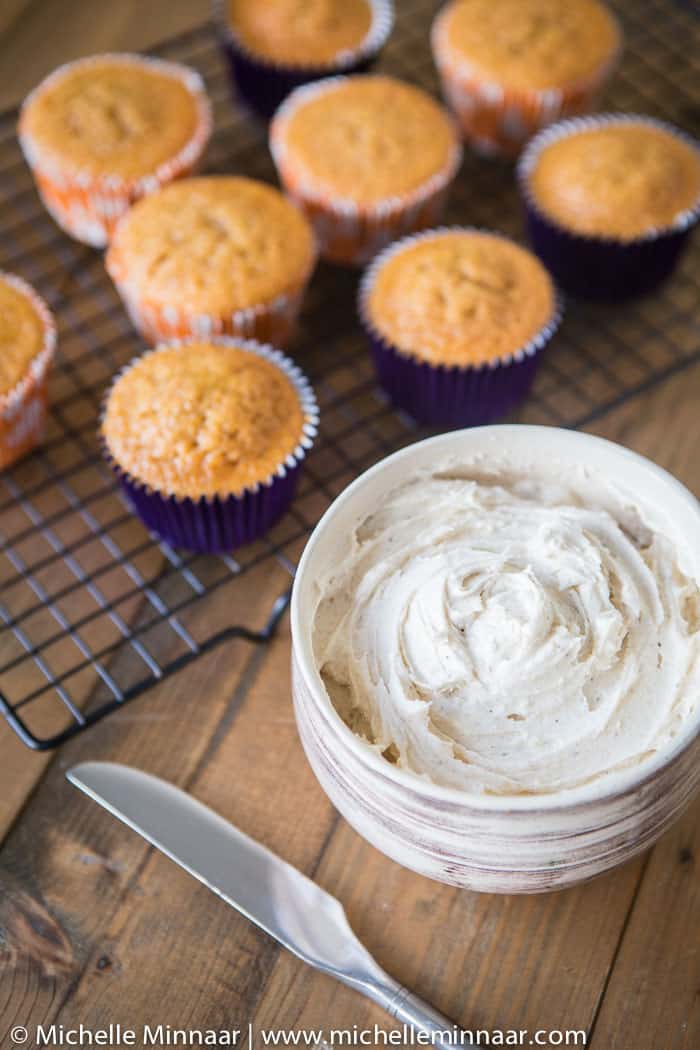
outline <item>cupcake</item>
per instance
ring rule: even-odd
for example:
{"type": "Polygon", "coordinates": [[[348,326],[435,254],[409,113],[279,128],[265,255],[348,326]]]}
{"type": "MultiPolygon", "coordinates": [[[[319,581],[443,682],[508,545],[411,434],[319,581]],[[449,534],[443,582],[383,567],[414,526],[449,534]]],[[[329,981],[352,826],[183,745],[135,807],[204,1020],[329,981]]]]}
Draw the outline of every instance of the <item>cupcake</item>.
{"type": "Polygon", "coordinates": [[[595,107],[600,91],[617,63],[623,41],[620,27],[608,8],[597,0],[453,0],[437,15],[432,32],[433,53],[445,96],[458,117],[466,139],[483,151],[515,156],[529,137],[558,118],[588,113],[595,107]]]}
{"type": "Polygon", "coordinates": [[[200,75],[185,66],[135,55],[109,54],[82,59],[57,69],[30,94],[22,106],[18,130],[21,147],[35,179],[42,200],[57,223],[74,238],[101,248],[108,242],[119,218],[138,199],[194,169],[209,139],[212,124],[210,108],[200,75]]]}
{"type": "Polygon", "coordinates": [[[318,414],[313,392],[299,369],[276,349],[254,342],[221,337],[161,346],[134,360],[115,380],[106,398],[101,428],[103,450],[135,512],[149,529],[173,546],[208,552],[230,550],[262,536],[285,512],[292,500],[301,463],[316,433],[318,414]]]}
{"type": "Polygon", "coordinates": [[[224,333],[284,345],[291,334],[317,256],[312,229],[300,212],[273,187],[244,177],[213,176],[180,180],[137,203],[121,221],[106,256],[106,266],[137,329],[151,342],[224,333]]]}
{"type": "Polygon", "coordinates": [[[376,259],[361,282],[359,308],[361,319],[368,333],[379,381],[393,403],[423,424],[447,428],[487,423],[511,410],[528,392],[542,351],[559,324],[560,310],[552,280],[534,255],[506,238],[493,233],[465,228],[443,228],[406,238],[392,246],[376,259]]]}
{"type": "Polygon", "coordinates": [[[450,186],[462,159],[455,127],[447,114],[424,90],[383,75],[330,78],[295,90],[281,106],[271,125],[270,146],[283,186],[309,217],[316,231],[322,254],[333,262],[363,264],[397,237],[433,225],[441,216],[450,186]]]}
{"type": "Polygon", "coordinates": [[[45,426],[47,402],[47,373],[55,351],[56,331],[52,316],[45,303],[27,283],[12,274],[0,272],[0,418],[0,469],[8,467],[36,446],[42,438],[45,426]]]}
{"type": "Polygon", "coordinates": [[[229,63],[236,93],[264,117],[270,117],[277,107],[292,90],[304,83],[337,73],[359,72],[368,68],[386,42],[393,26],[393,5],[391,0],[307,0],[302,4],[292,0],[215,0],[215,15],[220,38],[229,63]]]}
{"type": "Polygon", "coordinates": [[[700,151],[698,144],[673,127],[642,116],[614,115],[561,122],[537,136],[522,156],[518,172],[533,247],[560,285],[571,294],[586,298],[618,300],[650,291],[671,274],[700,214],[700,151]]]}

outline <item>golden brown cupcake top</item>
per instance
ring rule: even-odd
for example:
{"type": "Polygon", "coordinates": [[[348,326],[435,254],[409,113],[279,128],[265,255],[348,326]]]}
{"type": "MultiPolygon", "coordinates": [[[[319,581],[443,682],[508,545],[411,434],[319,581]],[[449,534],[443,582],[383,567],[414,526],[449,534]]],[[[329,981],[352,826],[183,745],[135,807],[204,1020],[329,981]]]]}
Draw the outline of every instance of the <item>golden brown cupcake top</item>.
{"type": "Polygon", "coordinates": [[[272,186],[243,177],[213,176],[179,180],[138,202],[120,222],[107,256],[107,266],[112,275],[135,286],[141,299],[160,305],[175,303],[189,311],[216,315],[269,303],[280,295],[298,290],[314,266],[316,249],[311,227],[298,210],[272,186]]]}
{"type": "Polygon", "coordinates": [[[572,131],[545,147],[537,156],[529,180],[529,188],[535,202],[545,214],[566,228],[582,234],[628,240],[671,225],[676,219],[700,200],[700,153],[671,132],[644,122],[623,121],[572,131]]]}
{"type": "Polygon", "coordinates": [[[251,53],[276,62],[299,66],[331,65],[361,45],[369,32],[372,24],[372,8],[367,0],[290,0],[229,0],[228,8],[230,24],[243,44],[251,53]]]}
{"type": "Polygon", "coordinates": [[[369,322],[382,338],[403,354],[435,364],[454,366],[476,365],[507,357],[528,344],[553,317],[555,302],[553,285],[546,271],[533,254],[501,236],[476,231],[441,230],[404,243],[379,263],[364,303],[369,322]]]}
{"type": "Polygon", "coordinates": [[[614,58],[621,44],[620,30],[615,19],[606,7],[597,0],[455,0],[440,16],[440,41],[454,61],[464,60],[480,76],[514,89],[535,90],[566,86],[596,75],[614,58]]]}
{"type": "Polygon", "coordinates": [[[45,344],[46,326],[30,296],[22,289],[0,274],[0,396],[10,393],[27,373],[31,363],[42,350],[45,344]]]}
{"type": "Polygon", "coordinates": [[[163,347],[142,357],[116,380],[109,394],[101,430],[111,457],[132,477],[158,491],[180,497],[225,496],[238,493],[269,478],[300,443],[305,421],[299,397],[290,379],[274,363],[236,344],[216,344],[203,341],[163,347]]]}
{"type": "Polygon", "coordinates": [[[110,175],[126,179],[135,179],[152,173],[182,150],[192,138],[201,117],[199,95],[191,88],[198,79],[193,72],[185,68],[126,55],[104,55],[73,63],[46,79],[27,100],[20,119],[20,133],[31,138],[39,150],[52,156],[63,167],[96,175],[110,175]]]}
{"type": "Polygon", "coordinates": [[[459,155],[455,131],[445,111],[423,90],[393,78],[380,75],[358,75],[324,82],[308,91],[303,88],[273,124],[273,143],[284,155],[284,164],[292,165],[307,191],[368,206],[375,205],[388,199],[413,193],[454,164],[459,155]]]}

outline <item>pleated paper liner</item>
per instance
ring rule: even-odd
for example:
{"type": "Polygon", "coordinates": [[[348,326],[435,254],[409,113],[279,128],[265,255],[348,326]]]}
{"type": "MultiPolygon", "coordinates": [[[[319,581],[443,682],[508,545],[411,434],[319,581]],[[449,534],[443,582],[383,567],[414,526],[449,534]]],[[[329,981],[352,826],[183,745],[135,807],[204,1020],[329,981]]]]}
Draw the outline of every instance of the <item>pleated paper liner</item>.
{"type": "Polygon", "coordinates": [[[289,342],[294,331],[307,286],[317,261],[315,251],[308,269],[297,285],[267,301],[243,308],[217,314],[195,312],[183,302],[158,302],[143,295],[137,283],[132,279],[127,261],[123,258],[117,233],[105,257],[105,265],[133,324],[146,341],[154,345],[160,342],[225,335],[248,339],[283,347],[289,342]]]}
{"type": "Polygon", "coordinates": [[[700,199],[690,208],[682,212],[671,226],[650,230],[641,237],[625,240],[583,234],[566,228],[545,214],[534,198],[530,188],[530,179],[542,150],[561,138],[583,131],[619,124],[644,124],[672,135],[697,150],[700,165],[700,149],[695,141],[672,125],[645,116],[607,114],[602,116],[566,120],[552,126],[533,139],[524,152],[518,165],[517,175],[532,247],[562,289],[574,297],[602,301],[619,301],[650,293],[672,274],[700,217],[700,199]]]}
{"type": "Polygon", "coordinates": [[[111,53],[87,57],[59,67],[35,88],[22,105],[18,130],[20,144],[26,160],[31,169],[42,201],[58,225],[74,239],[99,248],[106,247],[119,220],[137,200],[176,179],[195,171],[213,130],[211,109],[202,78],[193,70],[183,65],[138,55],[111,53]],[[34,99],[44,90],[77,68],[99,64],[106,60],[148,68],[180,80],[195,99],[197,115],[196,126],[188,141],[171,157],[143,176],[128,178],[107,174],[95,175],[87,171],[70,169],[27,132],[24,115],[34,99]]]}
{"type": "Polygon", "coordinates": [[[31,361],[26,372],[12,389],[0,395],[0,470],[8,467],[32,450],[43,439],[47,412],[47,377],[56,346],[56,326],[52,315],[44,301],[27,282],[12,274],[0,271],[0,282],[8,284],[27,298],[39,317],[43,328],[43,339],[41,348],[31,361]]]}
{"type": "Polygon", "coordinates": [[[108,255],[107,262],[108,269],[133,325],[146,341],[154,345],[164,341],[227,335],[283,347],[287,345],[294,331],[306,288],[306,283],[297,290],[276,297],[269,302],[219,315],[193,313],[183,306],[175,303],[164,305],[143,298],[125,275],[122,279],[118,265],[112,264],[108,255]]]}
{"type": "MultiPolygon", "coordinates": [[[[103,437],[102,444],[103,452],[118,480],[123,493],[134,512],[149,530],[172,546],[197,552],[212,553],[232,550],[261,538],[287,511],[293,500],[299,475],[305,458],[317,434],[319,414],[316,399],[310,384],[299,368],[287,357],[271,346],[252,341],[219,337],[212,340],[223,345],[233,345],[264,358],[279,368],[292,383],[299,398],[305,420],[299,442],[295,448],[270,476],[236,494],[198,498],[181,497],[154,489],[121,467],[111,454],[103,437]]],[[[137,357],[119,373],[114,382],[142,359],[137,357]]],[[[108,390],[103,407],[103,414],[110,394],[108,390]]],[[[149,354],[157,354],[160,348],[154,348],[149,354]]],[[[187,346],[187,340],[178,345],[187,346]]]]}
{"type": "Polygon", "coordinates": [[[445,430],[488,423],[498,419],[516,407],[527,395],[544,351],[562,321],[563,305],[556,295],[552,317],[527,343],[509,355],[478,365],[455,366],[430,363],[403,352],[384,338],[373,324],[368,311],[369,296],[379,270],[394,254],[419,240],[453,232],[488,232],[465,227],[443,227],[406,238],[392,245],[375,259],[361,281],[358,305],[360,319],[368,337],[379,382],[394,406],[406,412],[421,424],[445,430]]]}
{"type": "Polygon", "coordinates": [[[347,74],[365,72],[370,68],[390,36],[395,20],[392,0],[369,0],[372,11],[372,20],[366,36],[356,48],[344,51],[335,61],[317,65],[300,65],[277,63],[270,58],[253,54],[235,31],[228,16],[228,3],[224,0],[213,0],[214,18],[219,38],[230,72],[235,99],[241,99],[264,119],[269,119],[289,93],[304,84],[340,73],[347,74]]]}
{"type": "Polygon", "coordinates": [[[388,245],[400,237],[434,226],[442,219],[452,183],[461,165],[462,151],[457,135],[444,167],[411,192],[386,199],[376,204],[364,207],[346,199],[338,198],[309,185],[304,173],[295,166],[294,159],[286,143],[286,132],[289,121],[297,108],[320,94],[333,89],[344,82],[344,77],[333,77],[300,88],[291,94],[277,112],[270,128],[270,147],[279,176],[285,190],[305,214],[315,231],[321,254],[325,259],[341,264],[359,266],[367,263],[388,245]]]}
{"type": "Polygon", "coordinates": [[[619,45],[606,61],[589,77],[580,79],[568,85],[540,90],[517,90],[485,77],[463,57],[455,54],[447,42],[447,27],[451,5],[447,5],[434,20],[431,36],[433,55],[445,98],[459,121],[464,137],[478,152],[516,158],[528,139],[550,124],[562,118],[590,113],[596,109],[602,90],[617,66],[622,52],[622,32],[619,32],[619,45]]]}

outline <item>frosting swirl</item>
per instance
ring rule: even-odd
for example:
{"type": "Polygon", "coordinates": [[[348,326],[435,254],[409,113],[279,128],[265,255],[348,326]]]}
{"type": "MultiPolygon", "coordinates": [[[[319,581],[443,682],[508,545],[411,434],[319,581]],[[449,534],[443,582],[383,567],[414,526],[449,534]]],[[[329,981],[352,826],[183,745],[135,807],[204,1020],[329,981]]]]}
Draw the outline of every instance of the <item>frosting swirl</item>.
{"type": "Polygon", "coordinates": [[[611,488],[592,500],[568,482],[447,467],[415,478],[391,493],[383,506],[355,529],[348,557],[318,584],[320,596],[314,619],[314,656],[332,701],[348,725],[391,761],[438,784],[480,793],[535,794],[563,791],[645,761],[672,742],[700,705],[700,590],[682,571],[674,544],[647,525],[641,512],[611,488]]]}

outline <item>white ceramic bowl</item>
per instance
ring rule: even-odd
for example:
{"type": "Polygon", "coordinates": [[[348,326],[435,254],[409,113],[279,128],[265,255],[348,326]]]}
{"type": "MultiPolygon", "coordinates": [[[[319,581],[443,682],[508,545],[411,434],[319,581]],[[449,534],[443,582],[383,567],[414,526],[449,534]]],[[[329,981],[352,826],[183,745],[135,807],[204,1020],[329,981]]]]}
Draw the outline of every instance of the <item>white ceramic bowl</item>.
{"type": "Polygon", "coordinates": [[[700,505],[693,495],[666,471],[627,449],[594,436],[555,428],[508,425],[475,428],[439,436],[409,447],[385,459],[351,484],[333,503],[312,534],[298,568],[292,602],[293,692],[296,721],[307,757],[323,789],[350,824],[372,844],[399,863],[435,879],[479,891],[517,893],[545,891],[583,881],[625,861],[652,844],[685,807],[700,784],[700,720],[688,725],[674,747],[642,768],[619,773],[614,782],[597,782],[550,796],[482,796],[435,785],[382,759],[346,726],[333,708],[313,659],[311,629],[319,575],[345,554],[351,529],[380,504],[387,491],[416,470],[457,454],[465,464],[478,457],[482,463],[506,461],[516,469],[556,461],[565,469],[583,465],[638,496],[642,506],[654,508],[664,533],[691,554],[693,573],[700,579],[700,505]]]}

